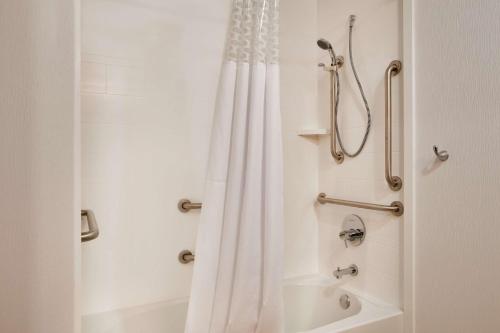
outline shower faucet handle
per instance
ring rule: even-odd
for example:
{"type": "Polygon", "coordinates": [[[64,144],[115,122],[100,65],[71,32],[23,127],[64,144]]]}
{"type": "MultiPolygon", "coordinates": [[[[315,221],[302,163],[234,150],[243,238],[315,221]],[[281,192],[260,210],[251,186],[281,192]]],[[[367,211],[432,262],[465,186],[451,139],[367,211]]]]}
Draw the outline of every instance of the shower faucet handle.
{"type": "Polygon", "coordinates": [[[348,243],[346,242],[353,242],[357,240],[362,240],[364,237],[364,231],[360,229],[351,229],[347,230],[344,230],[339,233],[339,237],[344,240],[345,246],[347,249],[348,247],[348,243]]]}
{"type": "Polygon", "coordinates": [[[348,242],[353,246],[359,246],[363,241],[365,237],[366,233],[366,228],[362,219],[358,216],[353,214],[345,217],[342,226],[342,230],[339,234],[339,238],[343,240],[347,249],[348,247],[348,242]]]}

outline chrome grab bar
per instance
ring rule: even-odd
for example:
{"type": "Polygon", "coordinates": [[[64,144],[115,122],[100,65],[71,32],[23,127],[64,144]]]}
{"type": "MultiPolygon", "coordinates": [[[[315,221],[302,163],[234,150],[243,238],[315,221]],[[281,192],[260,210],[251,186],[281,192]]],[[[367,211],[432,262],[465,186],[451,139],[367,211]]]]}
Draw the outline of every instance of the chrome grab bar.
{"type": "Polygon", "coordinates": [[[99,229],[96,221],[95,216],[92,210],[81,210],[81,217],[83,218],[85,217],[87,221],[88,227],[88,231],[82,232],[81,233],[81,242],[85,242],[90,241],[97,238],[99,234],[99,229]]]}
{"type": "Polygon", "coordinates": [[[201,209],[202,207],[202,203],[193,203],[188,199],[180,199],[178,203],[178,210],[184,213],[188,212],[193,209],[201,209]]]}
{"type": "Polygon", "coordinates": [[[392,175],[392,77],[400,73],[402,66],[401,62],[398,60],[393,60],[386,69],[385,76],[386,97],[385,110],[385,177],[389,187],[394,191],[399,191],[402,187],[402,180],[400,177],[392,175]]]}
{"type": "Polygon", "coordinates": [[[326,203],[339,205],[360,208],[381,211],[386,211],[391,213],[396,216],[401,216],[404,212],[404,206],[402,202],[398,201],[393,202],[389,205],[385,205],[368,203],[338,199],[331,198],[327,197],[325,193],[320,193],[317,198],[317,200],[321,205],[326,203]]]}

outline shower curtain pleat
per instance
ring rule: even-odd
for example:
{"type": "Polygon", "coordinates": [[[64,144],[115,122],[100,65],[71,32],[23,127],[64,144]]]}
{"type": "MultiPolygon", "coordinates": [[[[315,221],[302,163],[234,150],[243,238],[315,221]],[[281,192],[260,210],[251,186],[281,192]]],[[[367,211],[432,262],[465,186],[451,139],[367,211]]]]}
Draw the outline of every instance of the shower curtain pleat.
{"type": "Polygon", "coordinates": [[[211,147],[205,191],[196,247],[196,257],[185,333],[283,333],[282,275],[283,237],[283,184],[281,128],[279,97],[279,66],[277,62],[277,1],[251,0],[235,0],[225,63],[222,70],[211,140],[211,147]]]}

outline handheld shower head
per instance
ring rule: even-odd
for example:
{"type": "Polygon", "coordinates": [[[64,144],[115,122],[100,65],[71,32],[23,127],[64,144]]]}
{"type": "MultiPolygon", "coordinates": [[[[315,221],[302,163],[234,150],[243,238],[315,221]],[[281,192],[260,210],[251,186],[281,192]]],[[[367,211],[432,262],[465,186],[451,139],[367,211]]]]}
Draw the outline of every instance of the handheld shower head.
{"type": "Polygon", "coordinates": [[[323,38],[317,40],[317,44],[321,49],[326,50],[330,53],[330,56],[332,60],[332,65],[336,63],[336,59],[337,59],[336,55],[334,51],[331,43],[327,40],[323,38]]]}
{"type": "Polygon", "coordinates": [[[327,40],[322,38],[317,41],[317,45],[322,49],[327,50],[333,49],[331,43],[327,40]]]}

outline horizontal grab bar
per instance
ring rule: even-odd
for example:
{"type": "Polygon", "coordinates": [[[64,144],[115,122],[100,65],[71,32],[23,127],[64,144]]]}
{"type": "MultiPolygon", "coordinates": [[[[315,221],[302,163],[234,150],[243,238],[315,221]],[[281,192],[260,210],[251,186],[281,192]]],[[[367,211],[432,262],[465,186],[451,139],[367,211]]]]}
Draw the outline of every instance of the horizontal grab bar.
{"type": "Polygon", "coordinates": [[[81,233],[81,242],[85,242],[90,241],[97,238],[99,234],[99,229],[96,221],[95,216],[92,210],[81,210],[81,217],[86,217],[86,218],[88,225],[88,231],[82,232],[81,233]]]}
{"type": "Polygon", "coordinates": [[[202,207],[202,203],[193,203],[188,199],[180,199],[178,203],[178,210],[184,213],[188,212],[193,209],[201,209],[202,207]]]}
{"type": "Polygon", "coordinates": [[[360,208],[381,211],[386,211],[391,213],[396,216],[401,216],[404,212],[404,206],[402,202],[398,201],[393,202],[389,205],[385,205],[352,201],[331,198],[327,197],[325,193],[320,193],[317,198],[317,201],[321,204],[327,203],[345,206],[360,208]]]}
{"type": "MultiPolygon", "coordinates": [[[[389,205],[385,205],[353,201],[338,199],[331,198],[327,197],[325,193],[320,193],[317,198],[317,201],[321,204],[329,203],[332,204],[361,208],[380,211],[384,211],[391,212],[394,216],[399,216],[403,215],[404,211],[404,206],[402,202],[398,201],[394,201],[389,205]]],[[[178,207],[181,212],[187,212],[193,209],[202,209],[202,203],[193,203],[187,199],[183,199],[179,201],[178,207]]]]}

